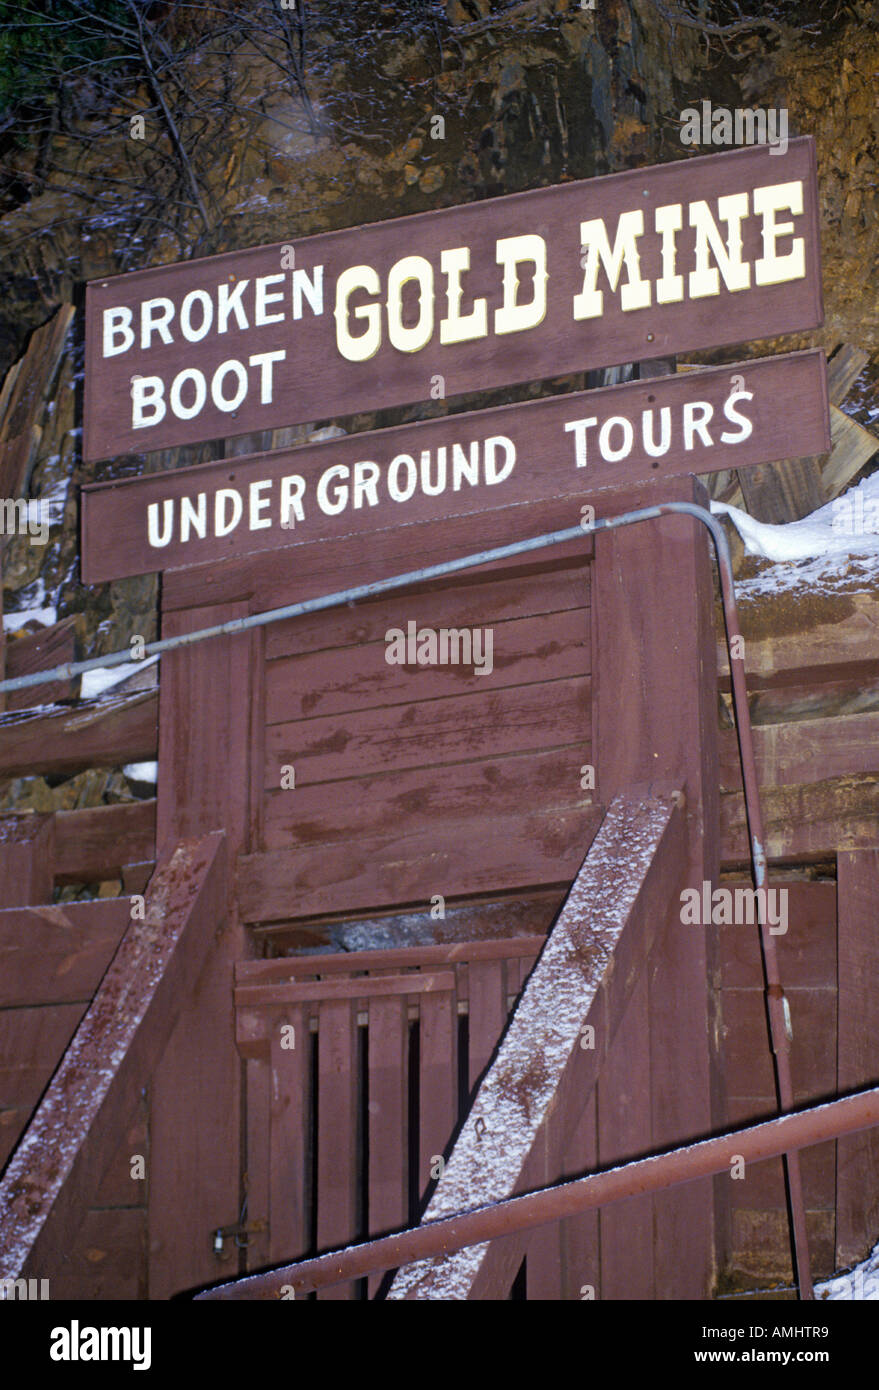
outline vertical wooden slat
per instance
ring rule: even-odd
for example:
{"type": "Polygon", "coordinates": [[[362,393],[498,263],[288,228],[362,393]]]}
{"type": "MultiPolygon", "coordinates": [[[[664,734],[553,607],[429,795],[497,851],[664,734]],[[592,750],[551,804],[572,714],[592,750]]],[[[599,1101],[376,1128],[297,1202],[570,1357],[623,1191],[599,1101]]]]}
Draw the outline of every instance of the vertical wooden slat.
{"type": "Polygon", "coordinates": [[[498,1043],[507,1018],[503,964],[502,960],[469,961],[469,1084],[472,1091],[479,1077],[487,1065],[498,1043]]]}
{"type": "MultiPolygon", "coordinates": [[[[599,1211],[593,1210],[565,1220],[563,1226],[565,1281],[561,1297],[570,1300],[588,1299],[591,1288],[593,1299],[599,1299],[601,1287],[599,1247],[599,1211]]],[[[597,1134],[596,1093],[594,1090],[566,1147],[565,1177],[581,1176],[597,1168],[597,1134]]]]}
{"type": "Polygon", "coordinates": [[[246,1251],[246,1269],[253,1272],[270,1262],[270,1212],[271,1134],[270,1089],[271,1063],[267,1058],[250,1059],[245,1063],[246,1125],[246,1182],[248,1223],[262,1223],[265,1228],[250,1235],[246,1251]]]}
{"type": "MultiPolygon", "coordinates": [[[[839,852],[838,861],[838,1088],[840,1093],[879,1083],[879,932],[879,850],[839,852]]],[[[879,1130],[873,1129],[839,1139],[837,1154],[837,1205],[836,1268],[845,1268],[862,1260],[870,1251],[879,1228],[879,1130]]]]}
{"type": "Polygon", "coordinates": [[[0,817],[0,908],[6,908],[51,903],[53,895],[55,822],[53,815],[28,815],[0,817]]]}
{"type": "MultiPolygon", "coordinates": [[[[398,1229],[406,1224],[408,1213],[408,1013],[406,996],[384,997],[369,1000],[368,1044],[369,1144],[368,1199],[369,1233],[373,1236],[398,1229]]],[[[373,1296],[385,1276],[378,1274],[369,1278],[369,1295],[373,1296]]]]}
{"type": "MultiPolygon", "coordinates": [[[[317,1169],[317,1240],[320,1251],[349,1243],[356,1234],[357,1212],[357,1166],[356,1143],[357,1113],[356,1030],[355,1007],[350,1000],[334,1000],[320,1004],[318,1040],[318,1146],[317,1169]]],[[[351,1282],[320,1290],[318,1298],[351,1299],[356,1296],[356,1284],[351,1282]]]]}
{"type": "MultiPolygon", "coordinates": [[[[598,1082],[598,1154],[600,1166],[606,1167],[651,1151],[650,1062],[646,973],[640,975],[598,1082]]],[[[653,1198],[649,1195],[606,1206],[600,1210],[601,1258],[601,1299],[654,1299],[653,1222],[653,1198]]]]}
{"type": "Polygon", "coordinates": [[[270,1259],[274,1262],[296,1259],[307,1252],[308,1231],[305,1201],[306,1127],[309,1084],[309,1041],[307,1009],[290,1005],[279,1011],[271,1026],[270,1049],[270,1092],[269,1099],[271,1120],[270,1161],[270,1259]]]}
{"type": "Polygon", "coordinates": [[[421,995],[419,1002],[419,1069],[420,1121],[418,1189],[422,1201],[431,1182],[431,1164],[434,1157],[445,1153],[457,1121],[458,1108],[457,1089],[457,1010],[455,993],[443,991],[421,995]]]}

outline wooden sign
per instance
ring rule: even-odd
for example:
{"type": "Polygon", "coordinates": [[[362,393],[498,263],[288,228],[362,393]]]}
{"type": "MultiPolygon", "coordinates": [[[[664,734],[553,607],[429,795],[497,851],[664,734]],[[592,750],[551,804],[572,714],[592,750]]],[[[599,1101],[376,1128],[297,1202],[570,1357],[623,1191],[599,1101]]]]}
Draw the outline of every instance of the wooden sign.
{"type": "Polygon", "coordinates": [[[699,474],[822,452],[830,445],[825,361],[822,351],[809,351],[404,425],[300,447],[83,488],[82,580],[93,583],[333,537],[368,533],[434,518],[452,518],[495,507],[581,493],[585,502],[596,489],[688,473],[699,474]]]}
{"type": "Polygon", "coordinates": [[[87,286],[84,456],[91,460],[129,451],[140,452],[499,386],[688,350],[767,338],[818,326],[823,321],[814,141],[807,136],[790,142],[784,155],[761,145],[514,195],[280,244],[140,271],[87,286]]]}

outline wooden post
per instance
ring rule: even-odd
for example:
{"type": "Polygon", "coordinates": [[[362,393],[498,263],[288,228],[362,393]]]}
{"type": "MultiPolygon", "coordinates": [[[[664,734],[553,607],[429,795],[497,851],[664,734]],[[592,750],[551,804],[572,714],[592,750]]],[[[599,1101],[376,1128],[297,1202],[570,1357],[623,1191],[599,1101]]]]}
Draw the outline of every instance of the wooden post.
{"type": "MultiPolygon", "coordinates": [[[[593,734],[598,798],[604,805],[636,784],[669,778],[685,789],[688,836],[687,886],[698,886],[717,875],[719,828],[717,768],[716,660],[710,542],[704,527],[688,517],[670,517],[596,535],[593,587],[593,734]]],[[[639,1020],[631,1020],[633,1051],[619,1076],[640,1072],[640,1087],[613,1122],[608,1117],[607,1081],[602,1124],[602,1087],[599,1091],[599,1158],[603,1164],[639,1148],[664,1147],[709,1133],[719,1119],[716,1086],[709,1063],[708,1009],[709,963],[704,929],[681,925],[679,900],[669,904],[664,943],[657,943],[649,987],[649,1040],[639,1020]],[[630,1108],[641,1106],[642,1122],[637,1134],[630,1108]]],[[[660,1298],[704,1298],[709,1296],[713,1257],[712,1182],[708,1180],[654,1197],[653,1296],[660,1298]]],[[[694,478],[639,488],[637,494],[615,494],[604,510],[596,497],[598,516],[662,501],[690,501],[707,507],[707,494],[694,478]]],[[[626,1243],[626,1209],[601,1213],[603,1277],[609,1239],[626,1243]]],[[[650,1247],[639,1250],[638,1265],[651,1261],[650,1247]]]]}
{"type": "MultiPolygon", "coordinates": [[[[153,1078],[151,1114],[152,1175],[149,1212],[150,1298],[163,1298],[237,1271],[238,1251],[232,1239],[225,1242],[222,1258],[213,1252],[212,1231],[238,1223],[242,1206],[241,1139],[242,1063],[234,1043],[233,965],[246,954],[243,928],[238,925],[233,893],[235,858],[248,846],[252,638],[244,634],[179,648],[163,656],[161,667],[157,804],[157,851],[187,836],[225,828],[231,872],[224,916],[215,921],[216,938],[196,991],[187,1001],[153,1078]]],[[[200,628],[247,614],[246,603],[163,614],[163,635],[200,628]]]]}
{"type": "Polygon", "coordinates": [[[51,903],[53,895],[55,846],[55,815],[30,814],[0,817],[0,908],[7,908],[51,903]]]}

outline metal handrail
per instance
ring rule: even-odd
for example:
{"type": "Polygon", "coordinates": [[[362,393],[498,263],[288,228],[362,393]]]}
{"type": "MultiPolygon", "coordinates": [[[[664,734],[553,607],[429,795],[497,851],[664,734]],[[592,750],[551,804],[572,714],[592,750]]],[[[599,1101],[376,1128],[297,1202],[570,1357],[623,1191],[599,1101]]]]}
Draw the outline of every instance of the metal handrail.
{"type": "MultiPolygon", "coordinates": [[[[231,635],[317,611],[342,606],[503,559],[579,539],[589,535],[674,514],[690,515],[707,527],[712,537],[719,573],[731,677],[734,713],[740,752],[765,979],[770,1038],[775,1061],[776,1088],[781,1112],[793,1108],[793,1089],[789,1063],[790,1013],[780,980],[775,942],[767,921],[766,892],[767,863],[752,733],[744,675],[743,641],[739,625],[729,547],[722,526],[708,510],[691,502],[665,502],[516,542],[391,577],[143,645],[142,658],[224,635],[231,635]]],[[[785,1158],[800,1298],[813,1298],[799,1156],[794,1152],[785,1158]]],[[[0,692],[21,689],[51,681],[65,680],[87,671],[115,666],[131,660],[130,649],[76,663],[65,663],[49,670],[0,682],[0,692]]]]}

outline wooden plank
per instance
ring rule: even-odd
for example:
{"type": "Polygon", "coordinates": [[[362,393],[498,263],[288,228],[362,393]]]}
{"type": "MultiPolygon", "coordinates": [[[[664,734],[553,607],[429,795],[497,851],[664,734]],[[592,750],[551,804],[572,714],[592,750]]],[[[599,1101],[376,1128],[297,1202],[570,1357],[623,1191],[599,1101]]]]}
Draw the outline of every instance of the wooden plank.
{"type": "MultiPolygon", "coordinates": [[[[876,922],[879,909],[879,849],[855,852],[843,851],[838,856],[838,915],[839,971],[838,1022],[838,1091],[842,1093],[874,1084],[879,1076],[879,1000],[875,984],[879,962],[876,922]]],[[[836,1268],[847,1268],[869,1255],[879,1223],[879,1133],[874,1129],[838,1140],[836,1268]]]]}
{"type": "MultiPolygon", "coordinates": [[[[347,1000],[329,1000],[320,1006],[318,1040],[317,1241],[319,1251],[347,1244],[357,1235],[358,1159],[356,1140],[358,1091],[355,1013],[355,1005],[347,1000]]],[[[319,1291],[318,1297],[328,1299],[351,1299],[356,1297],[356,1284],[349,1282],[319,1291]]]]}
{"type": "Polygon", "coordinates": [[[76,705],[7,713],[0,717],[0,778],[25,776],[74,773],[85,768],[119,766],[130,762],[154,760],[156,755],[158,700],[157,692],[150,691],[128,696],[109,696],[96,700],[83,701],[76,705]]]}
{"type": "MultiPolygon", "coordinates": [[[[565,1278],[562,1294],[564,1298],[586,1301],[594,1300],[600,1296],[601,1282],[599,1231],[599,1211],[594,1209],[575,1217],[567,1218],[563,1223],[565,1278]]],[[[591,1095],[565,1146],[565,1158],[564,1177],[581,1176],[596,1169],[598,1161],[596,1090],[591,1095]]]]}
{"type": "Polygon", "coordinates": [[[264,788],[280,787],[281,767],[294,764],[297,782],[306,784],[424,766],[434,767],[479,756],[496,756],[525,749],[538,750],[574,742],[588,727],[590,680],[586,677],[543,681],[528,686],[417,701],[349,714],[274,725],[267,730],[264,788]]]}
{"type": "Polygon", "coordinates": [[[281,1005],[332,1000],[339,1000],[426,993],[450,989],[453,984],[453,971],[436,971],[419,973],[394,975],[381,974],[374,977],[357,977],[350,979],[332,979],[302,983],[276,983],[265,985],[239,985],[235,990],[235,1002],[237,1007],[254,1007],[262,1005],[281,1005]]]}
{"type": "Polygon", "coordinates": [[[0,1008],[42,1005],[82,1000],[91,1000],[130,919],[130,904],[128,898],[121,898],[34,908],[14,908],[0,911],[0,1008]]]}
{"type": "MultiPolygon", "coordinates": [[[[773,896],[769,902],[776,926],[786,926],[786,930],[775,934],[781,976],[786,988],[836,990],[837,978],[836,951],[837,885],[833,882],[784,881],[774,876],[770,881],[773,896]]],[[[717,940],[722,989],[765,989],[762,960],[756,926],[745,923],[738,925],[716,925],[706,929],[717,940]]],[[[738,881],[727,879],[720,886],[731,891],[746,890],[749,896],[744,905],[753,903],[752,880],[743,878],[738,881]]]]}
{"type": "Polygon", "coordinates": [[[759,521],[774,524],[784,524],[803,518],[823,506],[828,499],[823,483],[822,468],[826,455],[816,454],[808,457],[790,458],[777,462],[756,465],[752,468],[738,470],[737,476],[744,498],[746,510],[759,521]]]}
{"type": "Polygon", "coordinates": [[[518,891],[447,902],[445,918],[432,918],[427,902],[409,911],[379,911],[375,914],[340,915],[309,919],[307,923],[273,923],[251,927],[255,937],[278,954],[358,951],[371,941],[387,949],[404,948],[419,940],[427,944],[496,940],[512,935],[538,934],[543,937],[561,906],[565,890],[558,886],[532,892],[518,891]]]}
{"type": "MultiPolygon", "coordinates": [[[[749,687],[765,688],[775,684],[795,684],[818,683],[834,676],[834,668],[879,661],[879,597],[869,591],[842,593],[826,596],[816,605],[815,596],[805,589],[776,596],[764,595],[751,606],[739,596],[740,614],[745,641],[745,672],[749,687]]],[[[717,644],[718,670],[723,688],[729,689],[729,669],[725,642],[721,638],[717,644]]]]}
{"type": "Polygon", "coordinates": [[[830,402],[840,407],[869,360],[869,352],[855,345],[844,343],[829,358],[827,366],[828,389],[830,402]]]}
{"type": "Polygon", "coordinates": [[[0,907],[14,907],[52,902],[56,835],[53,815],[30,814],[0,816],[0,907]]]}
{"type": "Polygon", "coordinates": [[[52,1270],[49,1279],[52,1299],[76,1301],[143,1301],[147,1295],[145,1259],[147,1218],[143,1207],[92,1209],[86,1213],[74,1247],[52,1270]]]}
{"type": "MultiPolygon", "coordinates": [[[[368,1231],[373,1237],[405,1227],[408,1219],[408,1121],[409,1031],[406,997],[397,995],[388,997],[375,996],[370,999],[368,1031],[368,1231]]],[[[385,1276],[378,1274],[370,1277],[368,1284],[369,1296],[374,1296],[385,1276]]]]}
{"type": "Polygon", "coordinates": [[[827,497],[832,498],[843,492],[879,448],[879,438],[841,410],[831,405],[830,412],[830,421],[832,445],[829,458],[822,471],[822,482],[827,497]]]}
{"type": "MultiPolygon", "coordinates": [[[[13,679],[76,660],[77,634],[81,619],[78,615],[72,615],[51,626],[11,641],[7,646],[6,677],[13,679]]],[[[59,681],[21,690],[7,692],[7,709],[12,710],[28,708],[36,704],[43,705],[78,697],[80,678],[70,681],[59,681]]]]}
{"type": "Polygon", "coordinates": [[[0,498],[20,497],[26,493],[32,463],[42,432],[42,415],[64,348],[68,330],[75,313],[73,304],[62,304],[51,318],[31,335],[24,355],[7,375],[0,401],[0,498]]]}
{"type": "Polygon", "coordinates": [[[248,1271],[259,1269],[270,1262],[271,1229],[270,1224],[272,1167],[271,1158],[271,1076],[270,1057],[265,1055],[255,1059],[251,1058],[245,1061],[246,1079],[246,1188],[248,1196],[248,1223],[258,1228],[250,1235],[245,1253],[245,1261],[248,1271]]]}
{"type": "Polygon", "coordinates": [[[439,881],[448,897],[565,883],[576,870],[576,860],[592,837],[601,813],[593,806],[580,811],[472,820],[403,838],[396,835],[373,837],[325,846],[244,856],[238,862],[238,902],[243,921],[261,922],[419,902],[427,904],[439,881]],[[471,853],[465,860],[461,852],[464,824],[471,853]]]}
{"type": "MultiPolygon", "coordinates": [[[[647,978],[642,976],[636,983],[600,1077],[597,1089],[598,1161],[601,1167],[610,1167],[653,1151],[651,1101],[651,1059],[647,978]]],[[[654,1199],[649,1195],[613,1204],[599,1211],[601,1254],[601,1301],[627,1299],[653,1300],[656,1296],[654,1273],[654,1199]]]]}
{"type": "Polygon", "coordinates": [[[782,156],[764,144],[642,168],[294,240],[295,270],[277,274],[285,258],[282,244],[255,248],[92,282],[87,289],[84,459],[88,460],[210,439],[286,426],[292,424],[426,399],[432,374],[442,373],[446,395],[638,360],[649,335],[655,357],[809,330],[823,322],[814,140],[792,138],[782,156]],[[650,282],[660,279],[662,244],[650,209],[705,199],[714,217],[715,199],[734,193],[744,199],[746,214],[740,219],[742,267],[733,290],[716,274],[707,299],[705,277],[693,300],[686,292],[695,263],[697,235],[694,215],[675,236],[682,300],[657,303],[650,282]],[[598,249],[583,260],[582,238],[598,232],[619,246],[618,219],[634,209],[643,226],[636,250],[640,275],[619,293],[606,289],[585,303],[599,274],[598,249]],[[205,374],[203,405],[183,420],[172,408],[148,409],[138,428],[132,412],[131,375],[135,365],[142,373],[161,373],[165,398],[177,373],[194,368],[205,374]],[[788,207],[803,255],[766,259],[759,208],[749,215],[751,190],[782,184],[794,189],[798,207],[788,207]],[[237,283],[242,314],[231,336],[247,382],[231,413],[206,390],[231,350],[217,285],[237,283]],[[522,251],[529,297],[513,332],[503,332],[517,267],[502,264],[514,233],[538,237],[522,251]],[[485,326],[457,322],[451,307],[456,276],[440,264],[447,248],[460,248],[466,257],[465,296],[485,313],[485,326]],[[140,307],[153,296],[170,297],[176,314],[166,340],[139,347],[140,307]],[[419,248],[423,314],[402,340],[402,284],[411,248],[419,248]],[[181,301],[195,291],[212,307],[196,342],[179,332],[181,301]],[[295,305],[291,282],[304,271],[321,302],[295,305]],[[243,365],[252,353],[275,353],[272,379],[243,365]],[[349,291],[362,282],[350,331],[359,341],[345,348],[349,291]],[[112,332],[105,313],[128,310],[133,327],[112,332]],[[285,284],[266,301],[284,306],[264,314],[265,275],[285,284]],[[526,257],[539,244],[541,267],[526,257]],[[632,313],[633,299],[650,314],[632,313]]]}
{"type": "MultiPolygon", "coordinates": [[[[470,627],[456,623],[444,654],[455,659],[444,665],[401,665],[388,663],[389,643],[384,641],[285,658],[269,663],[266,679],[266,720],[269,726],[301,719],[325,718],[375,707],[476,694],[553,679],[583,676],[590,672],[589,610],[570,610],[566,612],[488,624],[486,613],[474,639],[470,627]],[[469,661],[457,661],[458,655],[469,657],[469,661]]],[[[418,631],[438,631],[432,610],[410,601],[408,622],[401,628],[386,630],[410,639],[411,653],[416,655],[418,631]]],[[[437,645],[438,655],[445,650],[437,645]]]]}
{"type": "Polygon", "coordinates": [[[568,561],[560,568],[529,574],[525,583],[522,575],[492,579],[480,573],[474,581],[466,571],[413,587],[400,594],[389,594],[348,606],[308,614],[271,625],[266,630],[266,656],[269,661],[337,647],[354,646],[383,639],[388,627],[405,627],[416,601],[420,612],[431,614],[421,622],[432,627],[478,625],[489,618],[497,622],[590,607],[590,572],[588,563],[573,565],[568,561]]]}
{"type": "MultiPolygon", "coordinates": [[[[513,1015],[496,1060],[483,1079],[440,1182],[422,1220],[429,1220],[558,1180],[563,1164],[562,1152],[548,1152],[542,1138],[549,1108],[566,1117],[568,1133],[577,1122],[603,1065],[637,976],[646,964],[656,925],[655,903],[671,899],[686,865],[684,821],[673,802],[644,794],[631,801],[619,799],[611,807],[575,881],[513,1015]],[[596,1048],[589,1052],[578,1045],[585,1023],[596,1027],[596,1048]],[[625,859],[627,870],[622,876],[617,865],[625,859]]],[[[389,1298],[504,1298],[527,1246],[527,1233],[517,1232],[500,1241],[410,1265],[396,1275],[389,1298]]]]}
{"type": "Polygon", "coordinates": [[[87,1008],[88,1000],[63,1004],[49,1008],[41,1007],[0,1010],[0,1166],[4,1163],[20,1137],[87,1008]]]}
{"type": "MultiPolygon", "coordinates": [[[[149,1082],[178,1012],[185,1007],[222,914],[225,891],[222,836],[182,844],[157,872],[143,920],[132,920],[110,966],[0,1184],[0,1242],[10,1276],[50,1274],[60,1251],[70,1248],[130,1111],[131,1095],[149,1082]]],[[[153,1154],[153,1175],[169,1161],[161,1151],[153,1154]]]]}
{"type": "Polygon", "coordinates": [[[458,1119],[458,1052],[457,997],[454,986],[448,993],[433,993],[425,995],[419,1000],[419,1119],[420,1123],[418,1185],[419,1196],[422,1202],[435,1185],[436,1160],[448,1154],[452,1135],[458,1119]]]}
{"type": "Polygon", "coordinates": [[[405,834],[428,833],[442,821],[460,823],[468,819],[481,820],[490,808],[493,816],[517,815],[525,805],[533,811],[573,810],[591,805],[593,796],[581,788],[581,768],[590,762],[589,726],[581,730],[581,741],[545,751],[529,750],[445,765],[440,778],[431,766],[275,790],[263,794],[266,808],[263,846],[266,851],[350,839],[355,828],[357,836],[380,835],[395,824],[405,834]]]}
{"type": "MultiPolygon", "coordinates": [[[[545,503],[499,506],[456,519],[451,527],[447,518],[396,526],[374,534],[367,549],[358,535],[317,542],[305,542],[297,547],[295,568],[285,550],[231,557],[220,566],[211,564],[166,571],[163,581],[164,611],[185,610],[208,600],[230,602],[245,598],[259,608],[285,605],[405,573],[577,524],[581,515],[582,494],[575,490],[545,503]]],[[[458,584],[474,584],[497,578],[526,577],[565,565],[587,565],[593,550],[592,536],[585,535],[531,556],[497,560],[468,570],[455,578],[458,584]]]]}
{"type": "Polygon", "coordinates": [[[154,861],[156,852],[156,799],[147,800],[55,813],[55,876],[58,882],[87,882],[120,876],[125,866],[154,861]]]}
{"type": "MultiPolygon", "coordinates": [[[[845,776],[879,772],[879,710],[860,714],[799,720],[788,723],[759,726],[753,729],[758,781],[761,787],[809,783],[845,776]]],[[[720,785],[725,790],[739,790],[742,784],[735,730],[723,731],[720,740],[720,785]]]]}
{"type": "Polygon", "coordinates": [[[295,1259],[306,1253],[310,1242],[309,1215],[306,1202],[306,1182],[307,1126],[311,1087],[308,1009],[290,1004],[273,1013],[270,1028],[270,1139],[269,1166],[269,1261],[280,1262],[295,1259]]]}
{"type": "MultiPolygon", "coordinates": [[[[713,879],[717,872],[717,732],[713,577],[704,528],[687,518],[671,518],[597,535],[593,578],[595,690],[593,704],[593,736],[599,797],[605,803],[631,786],[665,777],[685,792],[689,836],[687,885],[713,879]],[[664,600],[659,607],[643,603],[644,574],[664,600]]],[[[641,1103],[652,1107],[653,1140],[663,1148],[709,1133],[717,1116],[719,1079],[712,1071],[708,1026],[709,960],[705,935],[680,926],[679,899],[664,935],[658,932],[649,989],[650,1091],[640,1092],[641,1103]]],[[[712,1276],[713,1183],[709,1180],[657,1195],[653,1200],[655,1237],[652,1243],[653,1286],[669,1298],[707,1298],[712,1276]]],[[[642,490],[637,505],[675,500],[706,505],[704,489],[693,479],[642,490]]],[[[652,1261],[645,1251],[636,1256],[626,1243],[630,1280],[651,1279],[642,1266],[652,1261]]],[[[631,1134],[623,1128],[620,1146],[629,1145],[631,1134]]],[[[620,511],[636,503],[619,499],[620,511]]],[[[604,1290],[604,1243],[602,1239],[602,1286],[604,1290]]]]}
{"type": "Polygon", "coordinates": [[[450,943],[393,949],[375,949],[326,955],[240,962],[235,969],[236,985],[269,984],[314,977],[324,979],[338,973],[351,974],[364,970],[412,969],[427,966],[438,966],[463,960],[525,959],[531,961],[545,943],[542,935],[524,935],[492,940],[463,940],[450,943]]]}
{"type": "Polygon", "coordinates": [[[237,554],[293,549],[310,542],[355,535],[364,543],[378,531],[440,517],[450,522],[498,503],[533,504],[568,492],[578,469],[587,469],[591,488],[627,486],[655,478],[759,465],[783,455],[830,449],[824,354],[814,350],[751,361],[746,367],[748,396],[730,404],[729,367],[708,368],[686,377],[672,376],[508,405],[486,411],[420,421],[370,433],[368,466],[364,471],[363,446],[356,434],[286,450],[100,484],[83,490],[83,577],[90,585],[142,572],[226,561],[237,554]],[[660,412],[667,426],[659,443],[651,444],[648,431],[660,412]],[[287,524],[292,481],[297,489],[293,525],[287,524]],[[776,410],[779,397],[796,403],[784,416],[776,410]],[[703,428],[692,429],[693,403],[703,428]],[[231,505],[238,520],[222,520],[231,505]],[[238,526],[247,508],[251,525],[238,526]]]}
{"type": "MultiPolygon", "coordinates": [[[[761,793],[766,839],[766,852],[770,861],[805,862],[829,856],[837,849],[871,849],[879,836],[879,776],[867,774],[828,779],[817,783],[764,788],[761,793]]],[[[748,863],[749,848],[743,795],[739,794],[721,797],[721,854],[724,865],[739,865],[748,863]]]]}
{"type": "MultiPolygon", "coordinates": [[[[165,1297],[216,1278],[217,1265],[209,1237],[210,1231],[237,1223],[241,1207],[242,1066],[236,1047],[230,996],[233,964],[248,952],[235,907],[233,874],[229,874],[226,899],[215,923],[217,934],[198,991],[178,1020],[152,1082],[152,1135],[156,1153],[154,1178],[150,1188],[150,1297],[165,1297]]],[[[158,853],[181,837],[224,829],[231,864],[246,845],[249,825],[250,719],[254,639],[246,633],[172,650],[162,658],[157,819],[158,853]]],[[[163,635],[192,630],[246,614],[247,604],[223,608],[193,608],[186,614],[162,616],[163,635]]]]}
{"type": "Polygon", "coordinates": [[[469,1087],[473,1091],[499,1045],[501,1034],[507,1022],[506,992],[503,963],[498,960],[471,960],[468,964],[468,991],[469,1087]]]}

